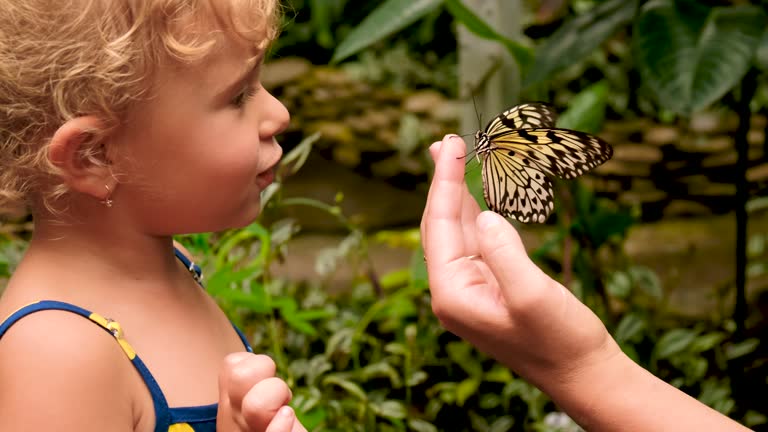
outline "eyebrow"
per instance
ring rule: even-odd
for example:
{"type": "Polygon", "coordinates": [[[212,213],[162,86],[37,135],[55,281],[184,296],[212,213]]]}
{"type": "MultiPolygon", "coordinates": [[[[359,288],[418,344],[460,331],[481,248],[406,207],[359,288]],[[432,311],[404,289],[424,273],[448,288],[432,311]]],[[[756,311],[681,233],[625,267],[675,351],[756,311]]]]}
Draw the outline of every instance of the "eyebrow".
{"type": "Polygon", "coordinates": [[[258,71],[264,60],[264,54],[262,53],[248,59],[244,68],[243,72],[239,75],[237,79],[232,82],[232,84],[228,85],[223,93],[227,94],[231,94],[242,89],[245,83],[251,80],[258,71]]]}

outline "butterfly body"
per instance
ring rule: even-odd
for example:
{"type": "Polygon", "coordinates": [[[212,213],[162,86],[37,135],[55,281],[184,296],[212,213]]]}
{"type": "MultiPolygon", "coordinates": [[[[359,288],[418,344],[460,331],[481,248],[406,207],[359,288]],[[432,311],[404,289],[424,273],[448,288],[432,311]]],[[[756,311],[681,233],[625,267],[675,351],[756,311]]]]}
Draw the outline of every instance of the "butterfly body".
{"type": "Polygon", "coordinates": [[[490,121],[486,127],[476,133],[474,149],[481,162],[485,201],[490,209],[506,217],[511,217],[521,222],[544,222],[554,209],[552,177],[571,179],[579,176],[612,158],[613,150],[606,142],[591,134],[555,127],[556,112],[544,103],[528,103],[511,107],[490,121]]]}

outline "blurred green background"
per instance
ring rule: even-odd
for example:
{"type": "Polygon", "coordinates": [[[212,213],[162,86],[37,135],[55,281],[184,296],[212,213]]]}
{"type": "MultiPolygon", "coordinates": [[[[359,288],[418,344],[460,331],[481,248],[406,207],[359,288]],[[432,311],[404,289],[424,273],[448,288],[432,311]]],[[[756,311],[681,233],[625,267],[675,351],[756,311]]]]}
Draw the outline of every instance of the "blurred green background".
{"type": "MultiPolygon", "coordinates": [[[[262,83],[288,106],[293,121],[281,140],[286,152],[276,183],[265,192],[263,217],[244,230],[179,237],[206,271],[206,286],[250,337],[256,351],[271,355],[294,392],[293,406],[310,431],[577,431],[577,427],[541,392],[443,329],[432,314],[418,231],[432,167],[425,148],[448,132],[471,136],[502,108],[524,101],[549,101],[560,111],[559,126],[596,133],[615,146],[614,159],[579,180],[557,183],[555,212],[545,225],[516,225],[532,257],[601,317],[626,353],[652,373],[755,430],[768,430],[768,251],[768,139],[768,42],[766,1],[622,0],[289,0],[281,37],[271,50],[262,83]]],[[[7,279],[21,256],[31,225],[24,217],[1,224],[0,275],[7,279]]],[[[467,166],[467,180],[482,204],[480,170],[474,161],[467,166]]]]}

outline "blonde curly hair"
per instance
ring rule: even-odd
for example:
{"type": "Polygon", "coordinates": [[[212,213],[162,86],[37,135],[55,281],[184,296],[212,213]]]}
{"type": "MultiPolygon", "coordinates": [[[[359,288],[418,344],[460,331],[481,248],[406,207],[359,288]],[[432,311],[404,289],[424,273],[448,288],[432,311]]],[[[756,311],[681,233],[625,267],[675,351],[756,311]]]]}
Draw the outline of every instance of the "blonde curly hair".
{"type": "Polygon", "coordinates": [[[279,0],[0,0],[0,216],[17,215],[28,210],[33,201],[40,202],[50,209],[53,202],[67,193],[67,188],[57,178],[57,170],[48,157],[47,144],[55,131],[66,121],[81,115],[96,115],[104,122],[104,129],[92,132],[94,139],[108,134],[120,125],[121,118],[132,104],[151,96],[153,76],[159,65],[169,62],[194,62],[202,59],[216,46],[217,34],[224,32],[235,34],[263,49],[277,36],[280,13],[279,0]]]}

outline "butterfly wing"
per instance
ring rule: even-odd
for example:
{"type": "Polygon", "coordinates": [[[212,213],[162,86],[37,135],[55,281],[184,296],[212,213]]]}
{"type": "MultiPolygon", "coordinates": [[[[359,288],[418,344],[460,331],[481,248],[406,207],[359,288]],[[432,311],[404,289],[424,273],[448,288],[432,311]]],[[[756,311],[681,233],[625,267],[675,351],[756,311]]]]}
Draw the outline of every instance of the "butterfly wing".
{"type": "Polygon", "coordinates": [[[607,143],[598,137],[587,133],[565,129],[555,128],[532,128],[534,129],[505,130],[493,136],[489,135],[490,153],[499,153],[505,158],[515,158],[521,166],[532,167],[554,176],[565,179],[571,179],[579,176],[609,160],[613,154],[613,148],[607,143]]]}
{"type": "Polygon", "coordinates": [[[506,217],[512,217],[522,222],[544,222],[553,209],[553,188],[550,176],[571,179],[579,176],[610,159],[613,153],[611,146],[598,137],[582,132],[555,127],[557,115],[553,108],[543,103],[526,103],[509,108],[489,122],[485,129],[476,135],[475,152],[483,156],[482,173],[485,199],[490,209],[506,217]]]}
{"type": "Polygon", "coordinates": [[[553,209],[553,190],[551,180],[540,170],[534,167],[524,165],[519,158],[508,157],[502,152],[491,151],[483,157],[482,174],[485,200],[491,210],[505,217],[512,217],[523,223],[534,222],[544,222],[553,209]]]}
{"type": "Polygon", "coordinates": [[[492,136],[503,132],[512,129],[554,128],[557,118],[557,114],[553,107],[543,103],[537,102],[527,103],[514,106],[507,109],[490,121],[484,130],[485,133],[492,136]]]}

